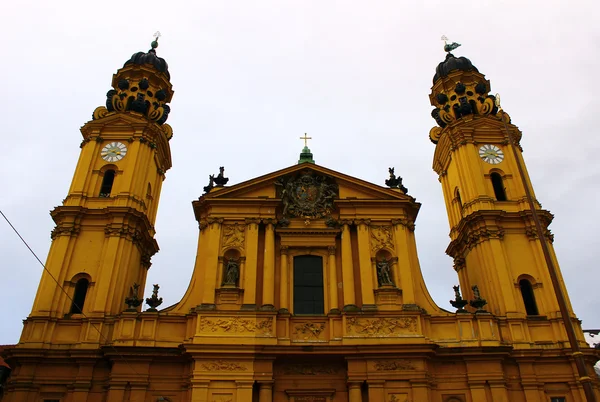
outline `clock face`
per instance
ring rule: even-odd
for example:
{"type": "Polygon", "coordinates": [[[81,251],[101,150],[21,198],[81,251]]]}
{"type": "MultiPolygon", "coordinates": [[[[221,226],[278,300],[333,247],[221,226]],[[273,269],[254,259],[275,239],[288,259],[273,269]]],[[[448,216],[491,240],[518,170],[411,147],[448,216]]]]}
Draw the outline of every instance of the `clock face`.
{"type": "Polygon", "coordinates": [[[127,147],[123,143],[117,142],[111,142],[103,147],[101,151],[101,156],[105,161],[110,162],[116,162],[121,160],[126,155],[127,151],[127,147]]]}
{"type": "Polygon", "coordinates": [[[479,155],[484,162],[491,164],[499,164],[504,159],[504,155],[502,150],[496,145],[487,144],[480,147],[479,151],[479,155]]]}

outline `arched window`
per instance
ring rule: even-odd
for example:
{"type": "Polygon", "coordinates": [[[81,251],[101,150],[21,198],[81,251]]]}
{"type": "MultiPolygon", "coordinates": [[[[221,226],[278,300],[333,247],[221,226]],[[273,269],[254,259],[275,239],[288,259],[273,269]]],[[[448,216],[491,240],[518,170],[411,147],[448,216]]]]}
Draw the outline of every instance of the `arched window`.
{"type": "Polygon", "coordinates": [[[110,197],[110,193],[111,193],[114,181],[115,175],[115,171],[111,169],[104,171],[104,175],[101,187],[99,196],[102,197],[110,197]]]}
{"type": "Polygon", "coordinates": [[[84,278],[80,278],[77,282],[75,286],[75,290],[70,311],[71,314],[81,314],[82,312],[89,284],[88,279],[84,278]]]}
{"type": "Polygon", "coordinates": [[[532,286],[530,281],[526,279],[519,280],[519,285],[521,292],[526,311],[527,315],[539,315],[532,286]]]}
{"type": "Polygon", "coordinates": [[[304,255],[294,257],[294,314],[315,315],[320,314],[324,314],[324,299],[323,276],[323,261],[321,256],[304,255]]]}
{"type": "Polygon", "coordinates": [[[496,199],[499,201],[506,201],[507,199],[503,182],[503,180],[500,174],[496,172],[492,172],[490,176],[492,183],[496,199]]]}
{"type": "Polygon", "coordinates": [[[460,192],[458,188],[456,188],[455,191],[455,197],[459,205],[459,207],[462,211],[463,203],[462,205],[462,200],[460,194],[460,192]]]}

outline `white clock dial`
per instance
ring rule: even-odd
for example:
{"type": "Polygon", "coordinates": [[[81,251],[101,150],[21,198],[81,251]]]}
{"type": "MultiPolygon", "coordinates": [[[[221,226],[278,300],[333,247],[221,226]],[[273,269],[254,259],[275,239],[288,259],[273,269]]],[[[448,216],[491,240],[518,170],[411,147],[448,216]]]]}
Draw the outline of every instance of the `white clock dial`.
{"type": "Polygon", "coordinates": [[[504,157],[503,151],[496,145],[487,144],[480,147],[479,151],[479,155],[484,162],[491,164],[498,164],[503,161],[504,157]]]}
{"type": "Polygon", "coordinates": [[[116,162],[121,160],[125,156],[127,152],[127,148],[125,144],[118,142],[111,142],[103,147],[101,151],[101,156],[105,161],[110,162],[116,162]]]}

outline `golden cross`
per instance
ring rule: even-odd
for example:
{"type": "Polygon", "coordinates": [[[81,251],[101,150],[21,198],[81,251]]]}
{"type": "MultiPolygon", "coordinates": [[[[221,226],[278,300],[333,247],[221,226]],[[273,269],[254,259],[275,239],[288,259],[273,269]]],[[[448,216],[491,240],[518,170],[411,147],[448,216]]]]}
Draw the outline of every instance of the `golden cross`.
{"type": "Polygon", "coordinates": [[[312,137],[308,137],[306,132],[304,135],[304,137],[300,137],[301,140],[302,138],[305,142],[305,147],[307,147],[307,141],[308,139],[312,139],[312,137]]]}

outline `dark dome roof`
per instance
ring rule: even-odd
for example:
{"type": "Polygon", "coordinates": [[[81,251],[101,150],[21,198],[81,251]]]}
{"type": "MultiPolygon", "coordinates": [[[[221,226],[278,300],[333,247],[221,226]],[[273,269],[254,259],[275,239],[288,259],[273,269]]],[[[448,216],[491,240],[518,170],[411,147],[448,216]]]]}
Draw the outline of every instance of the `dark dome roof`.
{"type": "Polygon", "coordinates": [[[124,67],[129,64],[133,64],[140,65],[149,64],[153,65],[155,69],[161,72],[165,73],[168,79],[170,79],[170,75],[168,71],[168,64],[164,59],[157,56],[155,49],[150,49],[147,53],[143,52],[139,52],[132,55],[131,59],[124,63],[124,67]]]}
{"type": "Polygon", "coordinates": [[[434,76],[433,81],[434,85],[439,78],[445,77],[451,72],[455,70],[468,71],[474,71],[478,72],[478,69],[472,65],[471,61],[465,57],[456,57],[451,53],[447,53],[445,61],[439,63],[436,69],[436,73],[434,76]]]}

